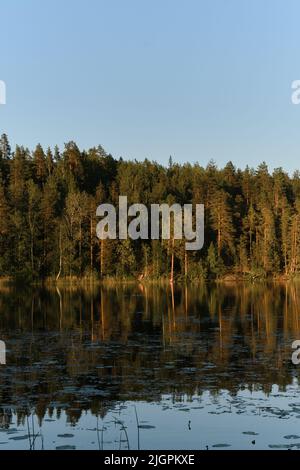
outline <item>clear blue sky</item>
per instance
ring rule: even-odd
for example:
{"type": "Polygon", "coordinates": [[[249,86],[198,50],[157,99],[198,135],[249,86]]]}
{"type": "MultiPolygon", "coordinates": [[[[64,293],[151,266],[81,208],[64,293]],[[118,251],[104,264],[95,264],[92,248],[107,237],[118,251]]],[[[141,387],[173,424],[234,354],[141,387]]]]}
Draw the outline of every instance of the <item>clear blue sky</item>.
{"type": "Polygon", "coordinates": [[[13,145],[17,143],[33,148],[39,141],[45,146],[63,145],[67,140],[75,140],[82,149],[100,144],[116,157],[143,159],[147,157],[166,164],[171,154],[176,162],[199,162],[205,166],[211,157],[221,166],[231,159],[238,166],[255,166],[265,159],[271,168],[281,166],[290,171],[300,167],[300,106],[291,105],[291,81],[300,78],[300,2],[295,0],[54,0],[0,0],[0,79],[7,83],[7,104],[0,107],[0,131],[8,134],[13,145]]]}

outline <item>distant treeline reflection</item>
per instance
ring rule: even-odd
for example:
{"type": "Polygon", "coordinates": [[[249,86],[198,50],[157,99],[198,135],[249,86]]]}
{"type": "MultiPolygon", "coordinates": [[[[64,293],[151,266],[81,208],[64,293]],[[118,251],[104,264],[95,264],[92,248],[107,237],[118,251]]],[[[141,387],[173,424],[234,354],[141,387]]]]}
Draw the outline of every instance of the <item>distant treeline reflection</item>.
{"type": "Polygon", "coordinates": [[[86,289],[41,289],[21,291],[14,288],[2,289],[0,293],[0,338],[7,343],[7,365],[0,368],[1,385],[0,398],[3,426],[8,426],[12,412],[15,408],[21,421],[30,410],[34,410],[41,421],[47,411],[51,414],[66,410],[70,422],[76,423],[85,409],[102,416],[116,403],[125,400],[144,400],[159,401],[163,394],[171,394],[175,400],[201,394],[207,390],[214,394],[226,389],[233,395],[243,387],[270,392],[274,383],[282,390],[299,375],[298,369],[291,364],[291,342],[300,338],[299,303],[300,286],[296,283],[271,284],[205,285],[178,288],[151,286],[116,286],[111,288],[96,286],[86,289]]]}

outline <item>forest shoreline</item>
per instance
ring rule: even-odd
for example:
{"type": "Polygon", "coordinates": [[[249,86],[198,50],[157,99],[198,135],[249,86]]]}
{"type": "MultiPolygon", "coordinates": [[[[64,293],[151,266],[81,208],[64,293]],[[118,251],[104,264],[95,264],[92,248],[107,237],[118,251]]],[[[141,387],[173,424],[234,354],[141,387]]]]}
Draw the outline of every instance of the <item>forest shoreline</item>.
{"type": "Polygon", "coordinates": [[[168,166],[163,166],[154,161],[146,160],[140,162],[113,158],[101,146],[81,151],[75,142],[66,143],[63,150],[57,148],[44,150],[39,143],[33,151],[18,145],[12,152],[7,135],[0,136],[0,274],[22,285],[42,283],[65,284],[69,275],[72,279],[71,284],[100,283],[110,284],[134,282],[150,283],[219,282],[254,282],[269,279],[291,279],[300,274],[300,171],[291,176],[280,167],[270,174],[265,162],[254,169],[247,167],[242,171],[229,162],[221,169],[211,160],[205,168],[199,164],[177,164],[170,159],[168,166]],[[171,234],[167,240],[161,234],[155,239],[141,238],[134,243],[131,238],[109,238],[102,240],[97,237],[98,216],[97,209],[101,204],[109,204],[119,210],[120,197],[126,196],[129,205],[141,200],[147,210],[153,204],[205,205],[204,247],[200,250],[186,250],[185,242],[171,234]]]}
{"type": "Polygon", "coordinates": [[[215,279],[195,279],[191,280],[181,279],[175,279],[173,283],[167,278],[152,279],[126,278],[117,277],[111,278],[98,279],[91,277],[63,277],[57,280],[55,277],[42,280],[32,280],[32,281],[17,279],[10,277],[0,277],[0,287],[11,287],[15,286],[20,287],[62,287],[78,287],[87,288],[98,285],[107,287],[120,286],[133,286],[137,285],[156,286],[193,286],[201,284],[216,284],[220,285],[239,284],[250,284],[275,283],[300,282],[300,276],[277,275],[264,277],[255,277],[251,278],[240,275],[227,275],[215,279]]]}

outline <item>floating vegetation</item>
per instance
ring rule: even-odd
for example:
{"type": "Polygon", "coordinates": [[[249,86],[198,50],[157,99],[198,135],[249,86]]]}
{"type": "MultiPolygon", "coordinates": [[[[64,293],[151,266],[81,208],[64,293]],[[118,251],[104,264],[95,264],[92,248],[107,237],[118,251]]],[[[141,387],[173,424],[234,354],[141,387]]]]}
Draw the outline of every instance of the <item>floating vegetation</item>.
{"type": "Polygon", "coordinates": [[[76,446],[74,445],[63,445],[62,446],[58,446],[57,445],[56,450],[76,450],[76,446]]]}
{"type": "Polygon", "coordinates": [[[221,444],[215,444],[211,447],[216,448],[224,448],[231,447],[231,445],[229,444],[219,443],[221,444]]]}
{"type": "Polygon", "coordinates": [[[287,444],[279,444],[277,445],[269,445],[268,447],[272,449],[289,449],[293,447],[292,443],[291,445],[287,444]]]}
{"type": "Polygon", "coordinates": [[[142,424],[137,427],[140,429],[155,429],[156,427],[152,425],[144,425],[142,424]]]}
{"type": "Polygon", "coordinates": [[[21,436],[16,436],[8,438],[11,440],[18,441],[24,440],[28,440],[29,436],[30,435],[25,435],[21,436]]]}

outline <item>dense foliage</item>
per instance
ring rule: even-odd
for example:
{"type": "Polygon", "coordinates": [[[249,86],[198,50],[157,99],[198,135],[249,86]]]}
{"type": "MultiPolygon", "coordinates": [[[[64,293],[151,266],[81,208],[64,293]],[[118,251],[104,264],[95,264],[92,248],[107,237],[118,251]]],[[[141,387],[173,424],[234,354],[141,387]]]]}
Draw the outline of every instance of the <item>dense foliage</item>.
{"type": "Polygon", "coordinates": [[[118,277],[173,278],[200,279],[221,277],[230,273],[240,276],[259,277],[282,274],[294,277],[300,270],[300,173],[296,172],[291,178],[281,167],[270,174],[265,162],[256,169],[236,169],[230,161],[222,170],[212,162],[205,166],[173,163],[171,159],[167,168],[148,159],[143,162],[118,160],[106,154],[101,146],[82,152],[74,142],[67,143],[61,153],[58,148],[45,150],[39,144],[33,152],[19,146],[12,152],[6,135],[1,136],[0,147],[0,275],[27,280],[42,279],[49,277],[90,276],[94,278],[118,277]],[[117,206],[119,195],[127,195],[129,204],[139,202],[148,205],[152,203],[205,203],[205,247],[199,252],[186,252],[182,241],[166,240],[140,241],[98,240],[96,234],[96,207],[103,202],[110,202],[117,206]]]}

